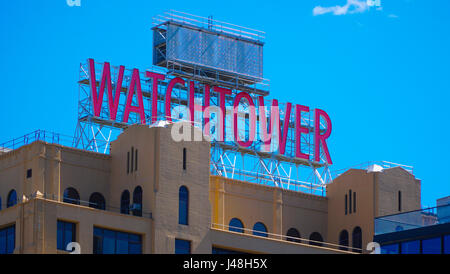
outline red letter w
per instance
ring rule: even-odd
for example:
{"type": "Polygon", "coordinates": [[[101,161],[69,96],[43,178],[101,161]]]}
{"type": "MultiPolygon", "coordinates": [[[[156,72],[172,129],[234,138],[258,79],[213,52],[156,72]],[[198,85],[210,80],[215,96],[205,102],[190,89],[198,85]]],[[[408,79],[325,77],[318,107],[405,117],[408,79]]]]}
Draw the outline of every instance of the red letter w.
{"type": "Polygon", "coordinates": [[[100,117],[104,91],[105,87],[105,83],[108,90],[108,96],[109,116],[110,120],[116,120],[117,111],[118,107],[124,72],[124,66],[120,66],[119,71],[118,78],[116,82],[116,89],[113,97],[112,91],[113,92],[111,80],[110,68],[110,64],[106,61],[103,66],[102,76],[100,84],[100,89],[97,94],[97,85],[95,71],[95,64],[93,59],[88,59],[89,67],[89,73],[90,83],[92,102],[93,107],[95,116],[100,117]]]}

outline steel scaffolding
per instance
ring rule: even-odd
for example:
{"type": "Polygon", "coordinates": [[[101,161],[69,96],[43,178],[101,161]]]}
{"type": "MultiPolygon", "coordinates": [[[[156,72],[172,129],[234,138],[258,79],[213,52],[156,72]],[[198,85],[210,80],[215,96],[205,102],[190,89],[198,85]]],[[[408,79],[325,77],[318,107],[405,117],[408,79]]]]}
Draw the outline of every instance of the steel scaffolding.
{"type": "MultiPolygon", "coordinates": [[[[318,162],[313,160],[314,148],[314,123],[311,112],[305,112],[301,122],[302,126],[308,128],[308,133],[302,134],[300,143],[302,151],[311,155],[310,160],[295,158],[295,141],[294,104],[292,109],[287,134],[286,149],[283,156],[276,152],[261,152],[262,140],[255,140],[251,147],[245,148],[236,143],[232,134],[233,124],[233,109],[234,99],[239,92],[246,90],[251,96],[258,111],[259,107],[258,96],[265,96],[269,94],[269,81],[262,78],[262,57],[263,33],[258,31],[214,20],[172,11],[156,18],[154,30],[154,65],[147,70],[165,75],[165,80],[159,82],[157,93],[157,121],[167,120],[165,112],[165,90],[170,80],[176,77],[181,77],[194,83],[195,95],[194,101],[198,105],[204,105],[205,84],[210,86],[211,126],[209,134],[211,135],[211,174],[239,180],[321,195],[325,195],[325,185],[332,180],[331,172],[322,151],[318,162]],[[175,41],[179,48],[172,48],[173,53],[192,50],[192,41],[198,42],[203,38],[209,40],[210,36],[200,36],[189,31],[219,33],[215,39],[225,39],[228,44],[233,42],[235,46],[252,44],[249,50],[235,51],[227,56],[228,60],[221,63],[208,63],[204,57],[192,52],[188,59],[180,63],[179,56],[175,54],[167,58],[168,43],[175,41]],[[217,135],[219,123],[219,115],[213,109],[219,109],[220,105],[218,93],[213,90],[215,86],[232,89],[232,94],[225,98],[227,113],[225,120],[225,140],[220,141],[217,135]],[[178,32],[190,29],[173,41],[167,36],[171,31],[167,28],[173,25],[178,27],[178,32]],[[242,68],[248,73],[241,72],[235,60],[243,60],[247,67],[242,68]],[[249,53],[245,58],[238,57],[245,52],[249,53]],[[252,70],[252,64],[256,69],[252,70]]],[[[111,120],[105,91],[102,107],[99,117],[94,115],[92,103],[88,63],[80,63],[78,115],[78,120],[73,147],[105,153],[109,153],[110,142],[116,138],[128,125],[141,123],[138,113],[131,113],[128,122],[124,123],[122,119],[125,109],[127,92],[129,88],[133,71],[129,69],[125,69],[116,120],[111,120]]],[[[189,83],[184,86],[177,85],[172,89],[171,106],[171,117],[174,122],[188,120],[189,83]]],[[[152,83],[141,70],[140,75],[146,124],[150,125],[153,88],[152,83]]],[[[248,102],[242,100],[239,105],[239,112],[245,113],[238,120],[239,135],[242,140],[248,140],[250,124],[248,102]]],[[[264,99],[265,118],[257,111],[257,121],[270,119],[271,100],[264,99]]],[[[101,82],[103,63],[95,63],[95,84],[98,90],[101,82]]],[[[204,113],[198,110],[193,117],[197,125],[203,125],[205,121],[204,113]]],[[[111,79],[114,90],[120,67],[111,66],[111,79]]],[[[206,47],[205,54],[214,59],[225,54],[223,49],[209,52],[206,47]]],[[[284,121],[286,105],[279,103],[280,121],[284,121]]],[[[210,43],[210,47],[222,44],[217,43],[210,43]]],[[[321,122],[321,130],[325,129],[325,124],[321,122]]],[[[135,95],[132,105],[137,105],[135,95]]],[[[257,122],[257,133],[260,130],[257,122]]]]}

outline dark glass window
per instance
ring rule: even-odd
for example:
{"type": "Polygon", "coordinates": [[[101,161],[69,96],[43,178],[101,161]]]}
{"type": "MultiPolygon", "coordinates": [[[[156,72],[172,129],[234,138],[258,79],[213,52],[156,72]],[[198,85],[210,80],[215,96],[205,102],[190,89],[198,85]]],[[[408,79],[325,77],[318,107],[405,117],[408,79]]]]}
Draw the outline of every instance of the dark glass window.
{"type": "Polygon", "coordinates": [[[131,150],[131,170],[129,171],[133,172],[134,162],[134,147],[132,147],[131,150]]]}
{"type": "Polygon", "coordinates": [[[419,240],[415,240],[415,241],[402,242],[401,245],[401,253],[404,254],[419,254],[420,252],[420,242],[419,240]]]}
{"type": "Polygon", "coordinates": [[[352,233],[352,242],[353,252],[362,252],[362,232],[361,228],[357,226],[358,227],[355,227],[352,233]]]}
{"type": "Polygon", "coordinates": [[[425,254],[441,254],[441,237],[438,237],[434,238],[426,239],[422,240],[422,253],[425,254]]]}
{"type": "Polygon", "coordinates": [[[183,148],[183,170],[186,170],[186,159],[187,161],[186,156],[187,156],[186,153],[186,148],[183,148]]]}
{"type": "Polygon", "coordinates": [[[230,220],[229,225],[229,230],[232,231],[241,233],[245,232],[244,231],[243,227],[244,228],[243,224],[239,219],[235,218],[234,218],[230,220]]]}
{"type": "Polygon", "coordinates": [[[381,254],[399,254],[399,244],[393,244],[389,245],[385,245],[381,246],[381,254]]]}
{"type": "Polygon", "coordinates": [[[94,227],[93,250],[94,254],[142,254],[142,236],[137,234],[128,233],[116,231],[94,227]]]}
{"type": "Polygon", "coordinates": [[[181,186],[179,190],[179,224],[188,225],[188,216],[189,198],[189,194],[188,190],[185,186],[181,186]]]}
{"type": "Polygon", "coordinates": [[[186,240],[176,239],[175,240],[175,254],[190,254],[191,252],[191,242],[186,240]]]}
{"type": "Polygon", "coordinates": [[[105,210],[106,204],[105,199],[101,193],[96,192],[92,194],[91,195],[89,201],[89,207],[90,207],[98,209],[105,210]]]}
{"type": "Polygon", "coordinates": [[[320,233],[316,232],[313,232],[310,236],[309,238],[310,240],[309,244],[312,245],[318,246],[322,246],[323,238],[320,233]]]}
{"type": "Polygon", "coordinates": [[[446,235],[443,237],[444,243],[443,242],[444,251],[443,249],[444,254],[450,254],[450,235],[446,235]]]}
{"type": "Polygon", "coordinates": [[[345,198],[345,215],[347,215],[348,211],[348,197],[346,193],[345,198]]]}
{"type": "Polygon", "coordinates": [[[80,197],[78,193],[78,191],[71,187],[69,187],[64,191],[63,198],[63,202],[68,203],[80,205],[80,197]]]}
{"type": "Polygon", "coordinates": [[[347,250],[349,249],[345,248],[349,246],[349,235],[347,231],[348,230],[342,230],[339,235],[339,243],[340,247],[338,247],[342,250],[347,250]]]}
{"type": "Polygon", "coordinates": [[[11,254],[14,252],[15,246],[15,225],[14,225],[0,229],[0,254],[11,254]]]}
{"type": "Polygon", "coordinates": [[[256,222],[253,228],[253,235],[257,236],[268,237],[267,230],[266,226],[262,223],[260,222],[256,222]]]}
{"type": "Polygon", "coordinates": [[[356,213],[356,192],[353,192],[353,213],[356,213]]]}
{"type": "Polygon", "coordinates": [[[128,150],[127,155],[127,174],[129,174],[130,170],[130,153],[128,150]]]}
{"type": "Polygon", "coordinates": [[[142,188],[139,186],[137,186],[134,191],[133,194],[133,200],[132,211],[134,216],[142,216],[142,188]]]}
{"type": "Polygon", "coordinates": [[[57,249],[60,250],[66,250],[67,245],[71,242],[75,242],[76,240],[76,224],[74,223],[67,222],[61,221],[57,221],[57,249]]]}
{"type": "Polygon", "coordinates": [[[290,228],[287,232],[287,241],[297,242],[301,242],[301,240],[297,238],[301,238],[301,236],[298,230],[294,228],[290,228]]]}
{"type": "Polygon", "coordinates": [[[7,197],[7,208],[11,207],[17,204],[17,194],[15,190],[14,189],[10,191],[7,197]]]}
{"type": "Polygon", "coordinates": [[[0,210],[2,210],[2,200],[0,196],[0,210]]]}
{"type": "Polygon", "coordinates": [[[121,207],[120,212],[123,214],[129,214],[130,200],[130,192],[128,190],[124,190],[122,193],[121,198],[121,207]]]}
{"type": "Polygon", "coordinates": [[[138,167],[138,151],[136,148],[135,155],[135,171],[137,171],[138,167]]]}
{"type": "Polygon", "coordinates": [[[30,178],[32,177],[32,169],[28,169],[27,172],[27,176],[25,177],[30,178]]]}
{"type": "Polygon", "coordinates": [[[401,191],[398,191],[398,211],[401,211],[402,209],[402,197],[401,193],[402,195],[401,191]]]}
{"type": "Polygon", "coordinates": [[[348,201],[349,214],[352,214],[352,190],[349,190],[349,203],[348,201]]]}

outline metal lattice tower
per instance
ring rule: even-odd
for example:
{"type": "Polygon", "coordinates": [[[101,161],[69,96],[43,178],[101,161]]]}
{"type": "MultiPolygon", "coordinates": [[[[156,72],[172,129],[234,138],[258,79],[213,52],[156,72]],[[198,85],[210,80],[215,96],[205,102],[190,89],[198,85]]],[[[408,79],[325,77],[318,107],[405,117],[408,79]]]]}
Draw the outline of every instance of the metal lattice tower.
{"type": "MultiPolygon", "coordinates": [[[[262,77],[262,50],[264,33],[215,20],[174,11],[170,11],[161,16],[154,18],[153,34],[154,38],[153,55],[153,65],[148,70],[165,75],[166,80],[159,82],[157,93],[157,121],[166,120],[164,106],[165,90],[169,81],[177,76],[194,83],[196,104],[200,105],[204,103],[205,84],[211,87],[210,107],[219,109],[219,95],[214,92],[214,85],[231,89],[233,94],[226,96],[225,103],[228,111],[232,112],[235,95],[242,91],[250,93],[258,110],[258,96],[264,96],[266,118],[257,113],[257,120],[270,118],[270,108],[272,101],[265,98],[269,93],[269,81],[262,77]]],[[[225,141],[217,141],[218,114],[211,112],[211,174],[250,182],[321,195],[324,195],[325,184],[333,180],[322,149],[319,162],[295,158],[295,126],[292,116],[288,128],[285,154],[281,155],[275,152],[261,152],[261,141],[256,140],[249,149],[240,146],[229,135],[233,126],[232,114],[227,115],[225,121],[225,141]]],[[[132,124],[140,123],[139,115],[131,113],[127,123],[121,123],[125,108],[127,93],[130,85],[132,70],[125,69],[117,114],[117,119],[113,121],[109,119],[107,96],[103,96],[103,102],[100,116],[95,116],[93,111],[88,63],[80,63],[78,117],[74,146],[83,149],[105,153],[109,153],[110,141],[114,140],[123,129],[132,124]]],[[[172,91],[171,105],[173,122],[187,120],[189,93],[188,84],[183,87],[177,84],[172,91]]],[[[302,134],[300,143],[303,152],[313,155],[314,147],[314,122],[311,113],[302,118],[301,125],[309,129],[308,134],[302,134]]],[[[140,75],[146,123],[150,125],[153,88],[151,79],[146,78],[145,73],[141,70],[140,75]]],[[[239,136],[243,139],[249,136],[250,120],[248,114],[248,104],[241,101],[239,108],[244,114],[239,119],[239,136]]],[[[101,82],[103,63],[95,63],[96,86],[98,90],[101,82]]],[[[111,79],[114,90],[119,72],[119,67],[111,66],[111,79]]],[[[201,126],[204,122],[203,113],[195,112],[195,123],[201,126]]],[[[280,120],[284,121],[286,104],[279,104],[280,112],[280,120]]],[[[135,96],[132,104],[137,105],[135,96]]],[[[325,124],[320,122],[322,131],[325,124]]]]}

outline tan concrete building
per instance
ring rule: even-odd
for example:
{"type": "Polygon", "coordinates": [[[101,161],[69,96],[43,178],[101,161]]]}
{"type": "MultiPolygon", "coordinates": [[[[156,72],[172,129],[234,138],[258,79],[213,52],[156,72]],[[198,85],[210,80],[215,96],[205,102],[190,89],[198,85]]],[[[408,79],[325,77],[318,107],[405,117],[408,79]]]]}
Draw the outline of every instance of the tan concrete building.
{"type": "Polygon", "coordinates": [[[230,253],[234,252],[257,253],[339,253],[360,252],[373,238],[375,217],[420,208],[420,181],[400,167],[375,172],[353,169],[347,171],[326,187],[327,196],[319,196],[210,175],[210,145],[209,141],[175,142],[171,136],[171,127],[152,127],[135,125],[128,128],[112,143],[109,154],[102,154],[39,141],[0,154],[0,253],[64,253],[69,242],[78,242],[81,253],[230,253]]]}

